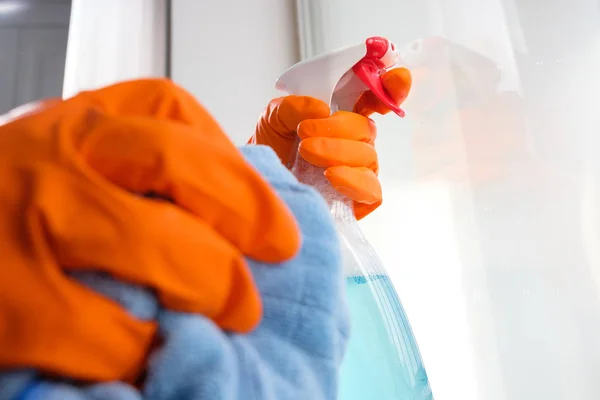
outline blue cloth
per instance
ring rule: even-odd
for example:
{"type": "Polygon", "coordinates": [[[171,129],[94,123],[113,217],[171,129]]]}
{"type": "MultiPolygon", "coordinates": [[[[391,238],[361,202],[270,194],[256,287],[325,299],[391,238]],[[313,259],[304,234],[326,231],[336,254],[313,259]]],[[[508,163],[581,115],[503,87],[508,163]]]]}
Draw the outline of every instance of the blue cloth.
{"type": "Polygon", "coordinates": [[[107,383],[84,387],[38,379],[32,371],[15,371],[0,375],[0,394],[0,399],[21,400],[137,400],[141,399],[162,400],[290,400],[294,399],[307,400],[336,399],[339,368],[344,354],[349,330],[349,317],[345,302],[338,237],[326,204],[314,190],[299,183],[289,171],[283,167],[272,150],[262,146],[246,146],[241,149],[245,156],[273,186],[295,215],[302,233],[303,245],[300,254],[291,261],[275,266],[248,260],[264,303],[264,319],[256,330],[246,335],[226,333],[202,316],[174,312],[161,309],[151,291],[116,281],[109,277],[92,273],[77,273],[76,279],[119,302],[140,319],[157,319],[165,343],[150,356],[148,374],[142,394],[123,383],[107,383]]]}

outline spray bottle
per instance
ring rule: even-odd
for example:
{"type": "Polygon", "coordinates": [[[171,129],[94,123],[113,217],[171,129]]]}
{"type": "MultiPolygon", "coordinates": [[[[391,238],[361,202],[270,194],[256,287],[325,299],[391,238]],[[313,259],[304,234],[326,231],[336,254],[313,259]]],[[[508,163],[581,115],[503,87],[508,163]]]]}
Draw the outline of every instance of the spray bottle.
{"type": "MultiPolygon", "coordinates": [[[[323,169],[311,166],[298,153],[292,171],[300,181],[316,188],[329,204],[340,234],[347,291],[353,329],[340,377],[340,400],[374,399],[381,400],[431,400],[432,395],[419,351],[407,318],[387,273],[374,249],[365,238],[354,216],[352,201],[336,192],[325,177],[323,169]]],[[[342,110],[351,111],[360,95],[370,89],[382,102],[400,117],[404,116],[403,110],[398,107],[384,89],[380,79],[381,74],[396,64],[399,58],[397,50],[393,43],[382,37],[371,37],[359,44],[324,54],[301,62],[288,69],[277,81],[276,88],[289,94],[309,96],[319,99],[330,105],[331,112],[342,110]]]]}

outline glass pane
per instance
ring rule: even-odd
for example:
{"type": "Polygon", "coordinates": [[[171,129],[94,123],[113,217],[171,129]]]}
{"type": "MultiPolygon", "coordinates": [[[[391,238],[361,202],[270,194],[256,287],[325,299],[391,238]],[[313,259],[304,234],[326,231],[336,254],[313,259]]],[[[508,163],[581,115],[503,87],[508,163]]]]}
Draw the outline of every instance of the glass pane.
{"type": "Polygon", "coordinates": [[[381,209],[365,220],[362,226],[388,269],[412,324],[436,398],[501,400],[530,399],[595,399],[600,391],[600,382],[595,378],[600,370],[600,202],[600,161],[595,153],[599,146],[600,117],[594,99],[600,88],[600,8],[597,0],[535,2],[520,0],[433,0],[423,1],[381,0],[369,2],[329,1],[308,1],[313,35],[310,44],[314,52],[323,52],[357,42],[376,33],[392,39],[401,50],[402,63],[411,69],[414,80],[413,91],[405,105],[406,119],[378,118],[380,175],[386,198],[381,209]]]}

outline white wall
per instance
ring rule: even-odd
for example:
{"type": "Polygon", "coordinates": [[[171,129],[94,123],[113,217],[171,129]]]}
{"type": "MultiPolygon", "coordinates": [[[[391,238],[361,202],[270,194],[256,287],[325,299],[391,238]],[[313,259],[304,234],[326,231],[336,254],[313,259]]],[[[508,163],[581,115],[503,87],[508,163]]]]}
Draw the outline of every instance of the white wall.
{"type": "Polygon", "coordinates": [[[63,97],[69,97],[80,91],[97,88],[124,80],[146,77],[164,76],[166,67],[166,0],[104,0],[100,1],[80,0],[73,0],[72,5],[63,93],[63,97]]]}
{"type": "Polygon", "coordinates": [[[232,0],[210,1],[186,0],[173,0],[172,53],[172,78],[195,95],[199,100],[216,118],[236,143],[243,143],[252,135],[259,115],[271,99],[280,95],[273,87],[278,75],[298,60],[298,55],[293,0],[256,0],[250,1],[232,0]]]}

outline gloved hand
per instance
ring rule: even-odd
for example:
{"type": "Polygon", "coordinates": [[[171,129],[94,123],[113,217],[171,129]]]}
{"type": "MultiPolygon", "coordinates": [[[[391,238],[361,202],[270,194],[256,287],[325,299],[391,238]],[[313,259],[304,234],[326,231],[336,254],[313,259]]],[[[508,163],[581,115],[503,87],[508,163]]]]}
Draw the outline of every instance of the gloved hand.
{"type": "Polygon", "coordinates": [[[93,272],[79,272],[72,274],[75,279],[122,304],[128,311],[142,319],[158,319],[162,340],[149,357],[141,393],[120,382],[106,382],[89,385],[79,385],[53,381],[26,371],[0,371],[0,399],[5,400],[216,400],[274,400],[295,399],[328,400],[337,398],[339,369],[344,353],[349,332],[349,315],[346,304],[341,253],[335,223],[323,198],[312,189],[300,184],[281,164],[275,153],[267,146],[244,146],[241,150],[245,157],[275,189],[294,214],[302,234],[303,247],[296,257],[277,268],[249,259],[248,263],[262,298],[265,316],[258,327],[250,333],[241,335],[222,331],[210,320],[200,315],[174,312],[159,307],[153,294],[136,286],[93,272]]]}
{"type": "Polygon", "coordinates": [[[114,302],[84,287],[64,273],[68,271],[95,270],[153,289],[165,308],[203,314],[228,331],[247,332],[258,324],[262,310],[259,296],[243,255],[266,262],[280,262],[293,257],[300,248],[298,227],[290,211],[256,170],[248,164],[212,118],[190,95],[167,80],[153,79],[128,82],[80,94],[68,100],[59,101],[0,126],[0,253],[4,258],[0,279],[0,368],[29,367],[58,376],[87,380],[130,380],[138,374],[155,333],[155,325],[135,319],[114,302]],[[141,197],[150,192],[171,202],[141,197]]]}
{"type": "MultiPolygon", "coordinates": [[[[249,140],[249,144],[261,144],[268,145],[274,149],[284,164],[290,167],[295,160],[297,140],[296,135],[301,141],[298,150],[301,156],[309,163],[325,169],[325,176],[336,190],[354,201],[354,208],[357,219],[361,219],[377,208],[382,202],[381,186],[377,177],[378,169],[378,161],[374,143],[376,136],[376,128],[374,122],[367,117],[374,113],[385,114],[390,111],[370,90],[361,95],[352,112],[339,111],[330,116],[329,106],[319,100],[309,97],[292,95],[272,100],[262,115],[257,125],[254,136],[249,140]]],[[[411,85],[411,75],[406,68],[398,68],[389,71],[382,76],[383,86],[397,103],[401,104],[408,95],[411,85]]]]}

